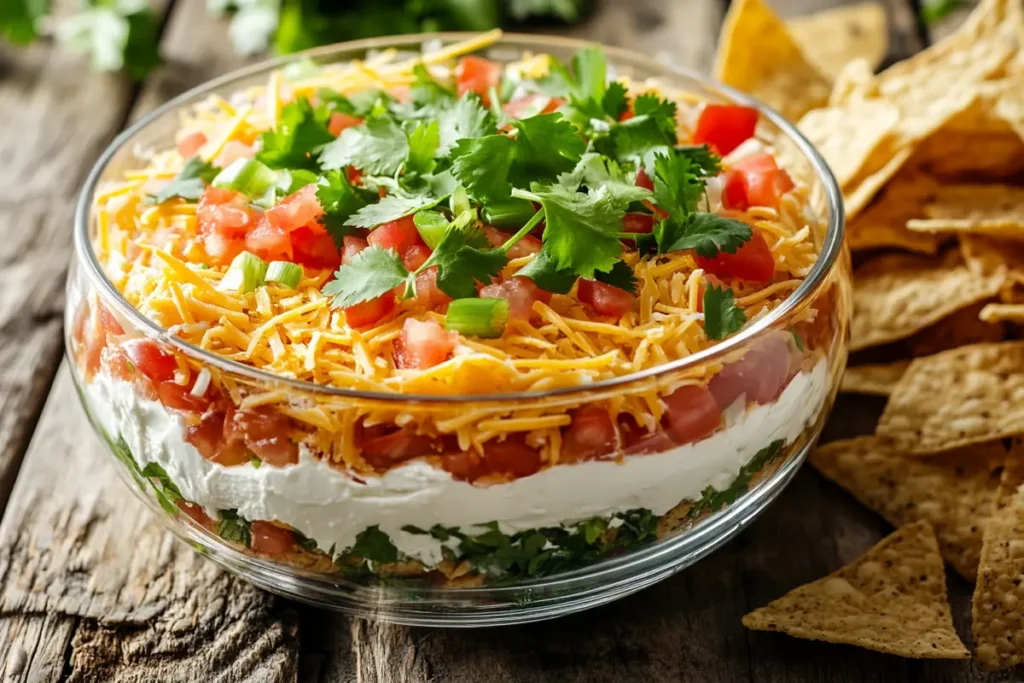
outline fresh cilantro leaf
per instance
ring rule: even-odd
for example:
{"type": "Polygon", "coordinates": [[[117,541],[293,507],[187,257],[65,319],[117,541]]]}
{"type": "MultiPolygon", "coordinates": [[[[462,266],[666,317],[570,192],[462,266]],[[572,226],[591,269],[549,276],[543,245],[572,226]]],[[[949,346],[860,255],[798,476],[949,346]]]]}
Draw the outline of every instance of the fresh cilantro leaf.
{"type": "Polygon", "coordinates": [[[400,557],[399,551],[394,545],[388,535],[380,530],[378,525],[373,525],[357,535],[355,543],[348,552],[371,562],[386,564],[397,562],[400,557]]]}
{"type": "Polygon", "coordinates": [[[747,319],[744,309],[736,305],[734,295],[731,289],[709,283],[705,290],[703,301],[704,323],[705,333],[709,339],[720,340],[737,331],[746,323],[747,319]]]}
{"type": "Polygon", "coordinates": [[[425,65],[421,63],[415,65],[413,69],[414,79],[411,89],[412,103],[418,107],[439,104],[448,104],[457,97],[454,89],[444,86],[432,77],[425,65]]]}
{"type": "Polygon", "coordinates": [[[439,125],[437,121],[428,122],[422,121],[415,125],[413,129],[408,135],[408,156],[403,167],[404,173],[421,175],[430,173],[436,165],[434,158],[440,143],[439,125]]]}
{"type": "Polygon", "coordinates": [[[479,138],[496,134],[497,128],[493,116],[490,111],[484,108],[478,95],[471,92],[465,95],[441,113],[438,121],[440,126],[440,139],[439,154],[447,155],[459,140],[479,138]]]}
{"type": "Polygon", "coordinates": [[[544,243],[559,270],[570,270],[580,276],[593,278],[595,271],[610,271],[618,260],[622,250],[618,235],[621,231],[625,209],[606,188],[602,187],[585,194],[566,190],[562,185],[534,186],[534,192],[524,198],[531,199],[535,197],[544,209],[546,225],[543,236],[544,243]]]}
{"type": "Polygon", "coordinates": [[[439,289],[455,299],[476,297],[476,282],[490,283],[508,262],[507,256],[500,250],[483,248],[489,245],[481,230],[470,228],[460,229],[454,226],[448,229],[431,256],[420,271],[434,265],[438,267],[436,282],[439,289]]]}
{"type": "Polygon", "coordinates": [[[239,543],[246,547],[251,547],[251,541],[250,522],[233,509],[219,510],[219,519],[217,525],[217,532],[223,539],[239,543]]]}
{"type": "Polygon", "coordinates": [[[452,170],[455,177],[474,199],[482,203],[507,199],[511,190],[511,185],[508,180],[516,152],[516,142],[510,138],[502,135],[491,135],[479,138],[458,140],[452,153],[454,160],[452,170]]]}
{"type": "Polygon", "coordinates": [[[365,205],[344,221],[344,225],[354,227],[373,227],[390,222],[414,213],[420,210],[433,207],[443,199],[443,197],[427,195],[417,195],[389,194],[376,203],[365,205]]]}
{"type": "Polygon", "coordinates": [[[191,201],[198,201],[208,185],[221,170],[205,161],[200,156],[195,156],[186,161],[181,170],[167,185],[154,195],[150,195],[147,199],[148,203],[161,204],[173,198],[180,198],[191,201]]]}
{"type": "Polygon", "coordinates": [[[581,159],[572,173],[560,175],[558,181],[568,189],[575,191],[582,185],[591,188],[607,187],[609,191],[617,201],[626,204],[648,200],[653,196],[651,191],[636,185],[635,175],[627,175],[615,161],[597,153],[586,153],[581,159]]]}
{"type": "Polygon", "coordinates": [[[330,170],[343,168],[351,165],[368,174],[381,175],[392,175],[398,171],[409,154],[409,139],[402,129],[390,116],[378,116],[366,120],[363,124],[345,129],[338,138],[324,147],[320,155],[320,163],[324,169],[330,170]]]}
{"type": "Polygon", "coordinates": [[[721,171],[721,158],[706,144],[702,145],[692,145],[676,146],[675,151],[676,155],[684,156],[690,159],[693,164],[699,168],[703,177],[708,178],[718,175],[721,171]]]}
{"type": "Polygon", "coordinates": [[[629,106],[629,103],[626,89],[620,82],[614,81],[608,85],[607,90],[601,98],[601,106],[605,114],[614,121],[618,121],[627,110],[629,106]]]}
{"type": "Polygon", "coordinates": [[[668,154],[675,140],[668,137],[657,120],[647,116],[636,116],[626,121],[612,124],[606,134],[594,138],[593,143],[597,151],[618,161],[648,165],[651,158],[657,154],[668,154]]]}
{"type": "Polygon", "coordinates": [[[342,169],[329,171],[317,181],[316,195],[318,200],[325,212],[321,220],[337,246],[341,247],[343,236],[353,233],[345,223],[352,215],[367,205],[366,198],[348,182],[346,170],[342,169]]]}
{"type": "Polygon", "coordinates": [[[50,13],[50,0],[8,0],[0,3],[0,35],[15,44],[24,45],[31,43],[39,36],[38,30],[40,21],[50,13]]]}
{"type": "Polygon", "coordinates": [[[695,208],[703,195],[705,186],[701,169],[688,155],[676,154],[674,150],[663,154],[657,154],[654,158],[654,197],[656,205],[668,214],[674,221],[682,223],[695,208]]]}
{"type": "Polygon", "coordinates": [[[307,98],[301,97],[283,107],[277,127],[263,134],[261,148],[257,155],[257,159],[272,169],[303,169],[317,171],[317,153],[323,145],[336,139],[327,128],[328,110],[315,111],[307,98]]]}
{"type": "Polygon", "coordinates": [[[676,138],[677,120],[676,122],[677,106],[674,101],[664,99],[653,93],[645,93],[636,97],[633,104],[634,116],[646,116],[654,120],[659,126],[671,144],[675,144],[676,138]]]}
{"type": "Polygon", "coordinates": [[[386,250],[376,245],[371,245],[360,252],[347,264],[342,266],[335,272],[335,279],[323,285],[322,294],[332,297],[332,308],[345,308],[373,299],[409,281],[410,275],[397,254],[392,250],[386,250]]]}
{"type": "Polygon", "coordinates": [[[385,109],[395,104],[396,100],[389,94],[384,91],[375,89],[361,91],[348,96],[329,88],[320,88],[317,92],[317,99],[326,110],[335,111],[362,118],[366,118],[375,110],[381,108],[385,109]]]}
{"type": "Polygon", "coordinates": [[[752,235],[750,227],[742,222],[710,213],[692,213],[681,222],[670,218],[655,225],[654,232],[660,254],[679,250],[694,249],[699,256],[706,258],[715,258],[721,250],[727,253],[735,253],[742,244],[750,240],[752,235]]]}
{"type": "Polygon", "coordinates": [[[573,125],[558,112],[521,119],[513,123],[518,132],[515,143],[515,157],[512,171],[513,183],[523,188],[532,182],[543,182],[554,181],[560,173],[571,171],[580,159],[586,148],[586,144],[573,125]]]}
{"type": "Polygon", "coordinates": [[[540,288],[549,292],[561,294],[568,294],[578,277],[574,272],[560,269],[556,265],[555,260],[547,249],[542,249],[532,261],[515,273],[515,275],[529,278],[540,288]]]}
{"type": "Polygon", "coordinates": [[[620,260],[616,262],[610,271],[606,272],[595,272],[595,279],[603,283],[608,284],[628,292],[632,294],[636,293],[638,282],[633,270],[624,262],[620,260]]]}
{"type": "Polygon", "coordinates": [[[572,71],[576,85],[573,95],[580,99],[590,99],[601,102],[607,87],[607,67],[605,54],[603,49],[597,46],[586,46],[575,53],[571,61],[572,71]]]}

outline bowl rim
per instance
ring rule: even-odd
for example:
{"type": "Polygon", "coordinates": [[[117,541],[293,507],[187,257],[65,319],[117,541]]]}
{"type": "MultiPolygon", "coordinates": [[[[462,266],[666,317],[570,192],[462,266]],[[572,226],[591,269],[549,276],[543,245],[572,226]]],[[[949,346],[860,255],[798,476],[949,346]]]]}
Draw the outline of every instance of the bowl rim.
{"type": "Polygon", "coordinates": [[[735,335],[691,355],[640,371],[591,383],[538,391],[459,395],[410,394],[341,388],[282,376],[241,363],[183,341],[135,309],[106,276],[88,237],[93,199],[104,172],[115,155],[133,144],[136,136],[160,118],[230,84],[307,59],[317,60],[348,53],[377,49],[417,47],[428,41],[440,41],[446,44],[477,37],[481,32],[439,32],[396,35],[337,43],[263,61],[237,69],[185,91],[144,115],[114,138],[93,165],[83,185],[75,207],[73,234],[75,257],[105,302],[110,302],[140,330],[192,358],[226,372],[259,382],[281,385],[297,391],[330,397],[387,402],[435,404],[499,403],[587,394],[622,387],[706,364],[751,342],[807,303],[827,281],[842,253],[845,217],[841,191],[826,161],[800,131],[771,107],[742,92],[688,68],[656,60],[640,52],[575,38],[503,32],[488,48],[507,46],[539,50],[554,47],[574,49],[600,44],[613,66],[616,59],[672,77],[688,79],[736,104],[752,107],[775,125],[809,162],[816,181],[822,185],[828,210],[828,223],[821,251],[807,276],[779,306],[735,335]]]}

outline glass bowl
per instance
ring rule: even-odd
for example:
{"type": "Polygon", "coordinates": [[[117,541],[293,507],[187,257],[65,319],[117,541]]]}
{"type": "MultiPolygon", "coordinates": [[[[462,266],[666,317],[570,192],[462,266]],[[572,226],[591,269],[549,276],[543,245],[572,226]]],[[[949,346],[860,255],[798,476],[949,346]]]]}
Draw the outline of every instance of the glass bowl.
{"type": "MultiPolygon", "coordinates": [[[[796,129],[771,110],[736,91],[634,53],[608,48],[608,60],[619,76],[656,80],[664,92],[687,91],[710,101],[739,103],[760,109],[759,137],[769,140],[809,188],[810,226],[821,252],[809,275],[784,302],[736,335],[700,353],[638,373],[592,384],[530,393],[450,396],[391,394],[339,389],[272,375],[186,343],[137,312],[106,277],[92,246],[97,229],[92,207],[100,184],[144,163],[146,150],[173,147],[180,110],[214,94],[224,95],[266,81],[271,71],[300,58],[329,63],[360,59],[382,48],[418,49],[425,40],[461,41],[463,33],[359,41],[325,48],[243,69],[182,95],[139,121],[114,141],[89,175],[76,210],[76,257],[69,274],[65,327],[67,351],[83,406],[126,481],[179,536],[209,558],[260,587],[285,596],[359,615],[409,624],[456,626],[494,625],[545,619],[601,604],[643,588],[700,559],[735,535],[784,488],[817,438],[833,401],[846,359],[850,300],[850,260],[844,248],[841,194],[824,161],[796,129]],[[725,427],[697,442],[677,446],[658,428],[609,459],[551,465],[509,482],[486,485],[456,479],[424,459],[411,460],[380,475],[358,473],[322,454],[347,449],[358,438],[356,416],[373,415],[386,422],[425,418],[450,424],[492,416],[561,414],[586,406],[605,406],[632,396],[665,396],[668,388],[712,382],[719,376],[755,383],[764,354],[784,347],[790,355],[790,371],[772,401],[725,410],[725,427]],[[101,361],[105,350],[144,338],[155,341],[182,371],[215,378],[225,415],[171,410],[171,403],[152,389],[112,378],[101,361]],[[298,463],[280,466],[257,459],[223,464],[205,459],[196,447],[206,420],[235,421],[246,410],[251,429],[288,430],[287,444],[316,444],[299,450],[298,463]]],[[[509,35],[482,51],[488,58],[507,63],[527,52],[544,52],[564,60],[587,43],[557,38],[509,35]]]]}

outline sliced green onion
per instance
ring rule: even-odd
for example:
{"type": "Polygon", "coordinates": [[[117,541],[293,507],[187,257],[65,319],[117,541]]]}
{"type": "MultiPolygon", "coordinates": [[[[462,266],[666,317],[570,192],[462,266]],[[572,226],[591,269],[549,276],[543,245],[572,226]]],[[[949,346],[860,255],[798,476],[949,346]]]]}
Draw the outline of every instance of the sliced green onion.
{"type": "Polygon", "coordinates": [[[485,223],[499,228],[504,227],[517,228],[521,227],[534,216],[536,210],[529,200],[512,198],[503,201],[490,203],[482,209],[482,218],[485,223]]]}
{"type": "Polygon", "coordinates": [[[214,178],[212,182],[213,186],[237,191],[250,197],[260,197],[278,181],[278,174],[260,162],[250,159],[237,159],[214,178]]]}
{"type": "Polygon", "coordinates": [[[446,231],[449,225],[449,221],[440,212],[429,210],[423,210],[416,213],[413,218],[416,227],[422,239],[431,249],[435,249],[440,242],[446,231]]]}
{"type": "Polygon", "coordinates": [[[453,214],[458,215],[471,208],[470,200],[466,191],[460,184],[452,193],[449,200],[450,208],[453,214]]]}
{"type": "Polygon", "coordinates": [[[265,278],[265,282],[275,282],[279,284],[292,289],[296,289],[303,274],[303,270],[301,266],[294,263],[283,261],[272,261],[267,267],[265,278]]]}
{"type": "Polygon", "coordinates": [[[267,263],[257,256],[249,252],[243,251],[235,257],[221,281],[219,286],[223,291],[238,292],[244,293],[253,291],[264,284],[268,267],[267,263]]]}
{"type": "Polygon", "coordinates": [[[450,331],[456,331],[462,334],[483,338],[496,338],[502,335],[509,316],[509,304],[507,300],[494,298],[464,298],[450,302],[446,317],[446,329],[450,331]]]}
{"type": "Polygon", "coordinates": [[[290,194],[305,186],[318,182],[318,176],[313,172],[303,169],[279,170],[276,186],[284,191],[285,194],[290,194]]]}

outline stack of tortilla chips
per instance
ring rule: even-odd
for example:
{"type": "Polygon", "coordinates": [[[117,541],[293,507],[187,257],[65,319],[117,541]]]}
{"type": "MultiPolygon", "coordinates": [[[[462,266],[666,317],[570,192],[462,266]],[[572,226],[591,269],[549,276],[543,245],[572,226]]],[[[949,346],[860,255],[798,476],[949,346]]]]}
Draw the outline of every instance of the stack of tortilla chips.
{"type": "MultiPolygon", "coordinates": [[[[839,67],[841,49],[824,55],[759,0],[737,0],[725,21],[716,76],[768,102],[793,120],[828,160],[845,196],[848,242],[855,260],[852,359],[842,390],[889,397],[875,435],[823,445],[811,458],[816,468],[901,529],[849,566],[748,615],[743,622],[752,628],[783,631],[797,636],[859,645],[907,657],[968,657],[952,626],[939,557],[976,585],[972,614],[974,657],[986,668],[1004,668],[1024,662],[1024,448],[1015,440],[1024,437],[1024,345],[1017,324],[1024,322],[1024,6],[1021,0],[983,0],[957,31],[919,54],[875,74],[878,39],[850,45],[856,58],[839,67]]],[[[840,40],[820,40],[833,48],[840,40]]]]}

